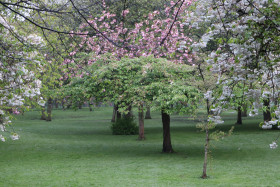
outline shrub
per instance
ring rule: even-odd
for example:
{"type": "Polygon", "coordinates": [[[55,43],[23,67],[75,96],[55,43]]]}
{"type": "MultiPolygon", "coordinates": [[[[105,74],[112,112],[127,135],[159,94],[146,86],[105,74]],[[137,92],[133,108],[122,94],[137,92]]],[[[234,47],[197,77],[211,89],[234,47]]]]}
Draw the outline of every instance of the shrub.
{"type": "Polygon", "coordinates": [[[138,128],[136,122],[135,122],[133,117],[129,117],[127,118],[122,118],[117,120],[116,122],[112,123],[111,130],[112,128],[112,133],[115,135],[134,135],[138,133],[138,128]]]}

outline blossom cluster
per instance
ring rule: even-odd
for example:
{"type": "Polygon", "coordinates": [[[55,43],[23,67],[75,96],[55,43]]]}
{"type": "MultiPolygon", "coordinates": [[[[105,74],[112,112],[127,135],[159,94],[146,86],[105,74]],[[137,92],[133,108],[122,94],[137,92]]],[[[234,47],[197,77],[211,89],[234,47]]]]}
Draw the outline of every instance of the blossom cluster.
{"type": "MultiPolygon", "coordinates": [[[[192,0],[181,0],[183,1],[178,1],[181,6],[180,8],[175,6],[175,2],[171,1],[171,7],[165,7],[165,17],[163,20],[158,10],[150,13],[146,16],[146,20],[135,23],[135,25],[128,28],[124,18],[120,22],[116,15],[104,10],[99,17],[89,18],[86,23],[82,23],[79,28],[81,33],[88,34],[91,28],[98,28],[98,32],[94,36],[84,35],[81,36],[81,42],[71,45],[75,49],[69,53],[69,58],[64,60],[64,64],[67,65],[67,71],[72,71],[75,76],[82,76],[80,71],[84,63],[90,65],[103,54],[110,53],[114,56],[119,59],[126,56],[132,58],[143,56],[148,56],[152,55],[157,58],[166,58],[181,63],[192,63],[193,59],[193,56],[190,52],[189,47],[192,42],[192,39],[188,37],[184,31],[186,27],[182,22],[182,16],[192,2],[192,0]],[[77,52],[82,50],[91,54],[89,59],[81,61],[77,56],[77,52]]],[[[125,17],[129,16],[129,10],[127,9],[122,12],[122,16],[125,17]]],[[[68,78],[66,75],[64,78],[68,78]]]]}
{"type": "MultiPolygon", "coordinates": [[[[14,114],[18,114],[20,112],[16,108],[22,107],[27,99],[37,100],[41,93],[40,90],[42,85],[40,80],[37,79],[35,71],[39,70],[33,67],[40,68],[40,64],[35,60],[38,54],[35,50],[31,50],[26,46],[35,45],[39,47],[43,44],[42,38],[34,34],[28,36],[26,40],[27,44],[22,45],[23,40],[20,42],[16,39],[9,33],[11,28],[13,28],[13,32],[17,32],[14,26],[10,25],[7,19],[2,18],[0,20],[0,24],[4,25],[3,33],[0,37],[1,44],[3,48],[0,58],[0,125],[0,129],[2,133],[0,133],[0,137],[1,141],[5,141],[5,137],[3,132],[9,132],[7,127],[11,126],[11,121],[9,117],[9,114],[12,110],[14,114]]],[[[10,136],[13,141],[19,139],[19,135],[14,132],[14,129],[10,136]]],[[[38,102],[43,103],[42,99],[38,102]]]]}
{"type": "MultiPolygon", "coordinates": [[[[259,0],[255,1],[239,0],[224,0],[212,1],[198,0],[195,11],[189,12],[189,16],[185,24],[189,25],[194,29],[205,31],[196,43],[192,45],[193,51],[197,53],[210,47],[215,42],[217,46],[211,49],[208,56],[205,60],[209,66],[211,71],[219,76],[217,84],[222,91],[214,95],[214,100],[218,102],[213,108],[217,106],[227,107],[231,106],[231,102],[235,102],[239,100],[242,103],[246,102],[250,108],[250,116],[258,115],[259,110],[264,108],[264,100],[268,101],[271,112],[275,114],[275,118],[264,123],[264,128],[268,128],[268,126],[278,124],[279,119],[280,71],[279,38],[275,37],[280,34],[279,19],[279,0],[269,1],[259,0]]],[[[218,117],[210,117],[209,120],[219,123],[220,121],[218,117]]],[[[206,92],[205,98],[210,98],[210,92],[206,92]]]]}

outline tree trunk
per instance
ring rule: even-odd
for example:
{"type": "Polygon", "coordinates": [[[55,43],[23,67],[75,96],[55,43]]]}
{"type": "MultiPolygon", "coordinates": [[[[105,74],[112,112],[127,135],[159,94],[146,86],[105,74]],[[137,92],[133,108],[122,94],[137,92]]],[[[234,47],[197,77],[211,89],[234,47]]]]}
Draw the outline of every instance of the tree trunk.
{"type": "Polygon", "coordinates": [[[41,113],[41,118],[39,119],[43,120],[46,120],[45,107],[46,106],[42,106],[41,113]]]}
{"type": "Polygon", "coordinates": [[[264,102],[264,106],[266,107],[266,111],[263,111],[264,122],[265,121],[271,121],[272,117],[271,118],[270,108],[269,103],[270,105],[270,100],[269,99],[265,99],[264,102]]]}
{"type": "Polygon", "coordinates": [[[65,103],[64,99],[63,98],[61,101],[62,109],[65,110],[64,102],[65,103]]]}
{"type": "Polygon", "coordinates": [[[116,120],[117,106],[115,105],[113,105],[113,113],[111,121],[112,122],[114,123],[116,120]]]}
{"type": "Polygon", "coordinates": [[[145,139],[144,132],[144,114],[143,109],[143,105],[142,103],[139,107],[138,111],[139,127],[139,135],[138,140],[143,140],[145,139]]]}
{"type": "Polygon", "coordinates": [[[89,110],[92,111],[93,111],[92,104],[91,102],[88,102],[89,110]]]}
{"type": "Polygon", "coordinates": [[[244,103],[243,108],[241,115],[243,117],[247,117],[248,116],[247,113],[247,104],[245,104],[244,103]]]}
{"type": "Polygon", "coordinates": [[[47,108],[47,116],[46,121],[51,121],[52,119],[51,113],[52,111],[52,100],[49,96],[48,102],[46,103],[48,103],[47,108]]]}
{"type": "Polygon", "coordinates": [[[147,106],[147,110],[145,115],[145,119],[152,119],[151,116],[150,110],[150,106],[147,106]]]}
{"type": "Polygon", "coordinates": [[[82,105],[84,104],[80,103],[78,105],[79,110],[80,109],[82,109],[82,105]]]}
{"type": "Polygon", "coordinates": [[[242,113],[241,106],[238,106],[238,112],[237,110],[238,115],[237,116],[237,120],[236,124],[241,125],[242,123],[242,113]]]}
{"type": "Polygon", "coordinates": [[[59,105],[56,98],[55,101],[55,108],[58,109],[59,107],[59,105]]]}
{"type": "Polygon", "coordinates": [[[204,179],[208,178],[207,177],[207,164],[208,156],[209,142],[210,138],[209,140],[209,136],[208,123],[206,126],[205,133],[206,131],[205,145],[204,160],[203,169],[203,173],[201,177],[204,179]]]}
{"type": "Polygon", "coordinates": [[[120,120],[122,115],[121,114],[118,110],[118,105],[116,105],[116,115],[117,119],[115,120],[120,120]]]}
{"type": "Polygon", "coordinates": [[[67,107],[67,109],[70,109],[71,105],[72,104],[68,104],[67,107]]]}
{"type": "Polygon", "coordinates": [[[174,152],[172,148],[171,142],[170,129],[170,115],[165,112],[163,108],[161,112],[162,117],[163,133],[163,147],[162,152],[167,153],[172,153],[174,152]]]}
{"type": "Polygon", "coordinates": [[[132,105],[130,104],[128,105],[127,106],[127,113],[122,115],[124,116],[122,117],[127,118],[131,118],[133,116],[132,111],[132,105]]]}

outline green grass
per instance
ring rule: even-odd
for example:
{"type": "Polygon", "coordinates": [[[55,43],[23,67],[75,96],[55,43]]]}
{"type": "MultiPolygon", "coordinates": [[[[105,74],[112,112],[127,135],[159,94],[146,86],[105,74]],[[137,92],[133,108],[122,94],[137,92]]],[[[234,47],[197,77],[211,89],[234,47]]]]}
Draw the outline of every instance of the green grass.
{"type": "MultiPolygon", "coordinates": [[[[93,113],[85,109],[77,111],[67,111],[55,110],[52,122],[39,121],[39,112],[27,112],[24,117],[19,116],[14,125],[21,138],[18,142],[9,140],[5,143],[0,143],[0,186],[7,187],[18,186],[22,187],[55,186],[61,187],[66,186],[148,186],[247,186],[279,186],[280,182],[279,174],[280,170],[279,149],[271,150],[268,145],[278,136],[279,131],[261,130],[257,127],[261,117],[256,118],[245,118],[243,126],[236,126],[233,135],[220,141],[211,143],[211,156],[208,173],[210,177],[205,180],[201,179],[203,160],[204,133],[195,128],[195,123],[191,120],[184,116],[172,116],[171,129],[172,143],[176,154],[161,154],[162,140],[161,120],[159,113],[152,113],[153,120],[145,120],[146,141],[137,141],[137,136],[116,136],[111,134],[110,128],[111,108],[98,108],[93,113]]],[[[235,122],[235,114],[227,113],[225,117],[226,123],[216,128],[228,131],[235,122]]]]}

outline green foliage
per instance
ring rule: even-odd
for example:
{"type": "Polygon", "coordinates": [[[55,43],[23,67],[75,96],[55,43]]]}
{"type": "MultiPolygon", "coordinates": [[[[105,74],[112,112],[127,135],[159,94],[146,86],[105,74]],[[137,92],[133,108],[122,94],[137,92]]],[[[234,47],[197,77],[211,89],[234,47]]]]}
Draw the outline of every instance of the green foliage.
{"type": "Polygon", "coordinates": [[[112,123],[111,129],[113,134],[116,135],[133,135],[138,134],[138,128],[136,123],[135,122],[133,117],[126,117],[116,120],[116,122],[112,123]]]}
{"type": "Polygon", "coordinates": [[[184,64],[176,64],[165,59],[155,58],[151,56],[131,59],[129,58],[123,58],[118,61],[108,54],[103,56],[103,58],[99,59],[92,65],[88,68],[89,74],[84,76],[78,85],[71,82],[71,94],[82,97],[83,96],[94,98],[99,101],[108,101],[118,103],[119,111],[125,111],[127,108],[127,104],[130,103],[136,106],[143,102],[150,105],[155,110],[161,110],[161,108],[166,108],[168,113],[178,112],[185,113],[194,113],[196,110],[198,101],[200,96],[196,89],[191,85],[190,81],[193,76],[194,68],[184,64]],[[75,90],[72,86],[77,87],[81,87],[75,90]]]}

